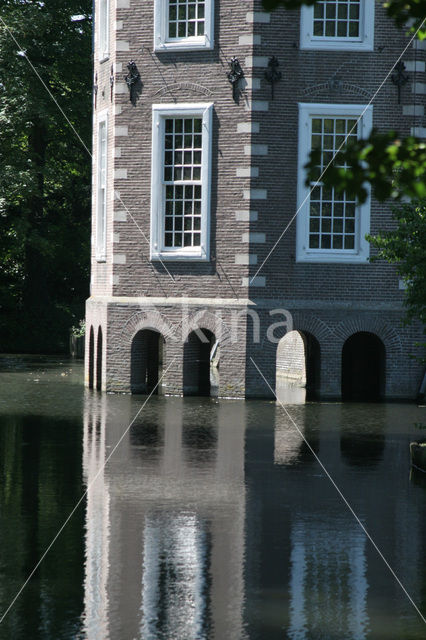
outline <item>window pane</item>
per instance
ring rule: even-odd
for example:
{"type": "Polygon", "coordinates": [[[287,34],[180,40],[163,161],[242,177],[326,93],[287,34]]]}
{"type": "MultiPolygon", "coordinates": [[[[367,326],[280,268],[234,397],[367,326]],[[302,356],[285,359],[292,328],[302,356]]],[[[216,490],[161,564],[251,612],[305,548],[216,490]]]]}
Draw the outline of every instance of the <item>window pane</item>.
{"type": "Polygon", "coordinates": [[[359,33],[359,23],[357,22],[350,22],[349,25],[349,37],[358,37],[359,33]]]}
{"type": "Polygon", "coordinates": [[[311,249],[318,249],[319,247],[319,235],[315,234],[316,235],[312,234],[310,236],[310,241],[309,245],[311,249]]]}
{"type": "Polygon", "coordinates": [[[347,4],[345,4],[339,3],[338,8],[338,18],[341,19],[347,19],[348,12],[348,8],[347,4]]]}
{"type": "Polygon", "coordinates": [[[314,25],[313,34],[315,36],[323,36],[323,33],[324,25],[322,21],[314,21],[314,25]]]}
{"type": "Polygon", "coordinates": [[[337,28],[337,36],[340,37],[346,37],[347,35],[347,22],[345,21],[338,21],[337,28]]]}
{"type": "Polygon", "coordinates": [[[317,19],[323,19],[324,15],[324,3],[318,2],[318,3],[314,5],[314,18],[317,19]]]}
{"type": "Polygon", "coordinates": [[[358,20],[359,18],[359,4],[357,3],[351,3],[350,8],[349,15],[351,19],[355,19],[358,20]]]}
{"type": "Polygon", "coordinates": [[[168,11],[168,35],[169,39],[182,38],[190,38],[205,34],[205,0],[169,0],[168,11]]]}
{"type": "Polygon", "coordinates": [[[313,36],[319,38],[358,38],[360,34],[360,0],[318,0],[314,6],[313,15],[313,36]]]}
{"type": "MultiPolygon", "coordinates": [[[[309,245],[310,249],[339,250],[353,250],[355,245],[355,225],[356,201],[348,199],[345,192],[339,193],[334,189],[327,189],[322,186],[316,186],[310,194],[309,221],[309,245]]],[[[346,133],[354,126],[356,134],[357,121],[353,118],[335,118],[328,116],[322,118],[314,117],[311,121],[311,146],[322,150],[321,159],[323,169],[333,159],[340,145],[344,144],[346,133]]]]}
{"type": "Polygon", "coordinates": [[[321,248],[324,249],[330,249],[331,247],[331,236],[329,235],[322,235],[321,238],[321,248]]]}
{"type": "Polygon", "coordinates": [[[194,230],[200,231],[201,225],[201,196],[202,188],[201,184],[202,148],[202,137],[200,133],[194,135],[194,131],[200,132],[202,128],[202,118],[175,117],[165,119],[164,150],[164,183],[173,181],[174,185],[164,184],[164,206],[165,224],[164,247],[178,249],[183,247],[200,246],[200,234],[193,234],[194,230]],[[195,142],[200,146],[195,151],[195,142]]]}
{"type": "Polygon", "coordinates": [[[335,27],[335,22],[333,21],[326,21],[325,26],[325,36],[330,37],[334,37],[335,35],[336,28],[335,27]]]}
{"type": "Polygon", "coordinates": [[[343,236],[339,235],[333,235],[333,249],[342,249],[343,247],[343,236]]]}
{"type": "Polygon", "coordinates": [[[326,5],[326,18],[329,19],[335,19],[336,15],[336,6],[334,3],[328,2],[326,5]]]}

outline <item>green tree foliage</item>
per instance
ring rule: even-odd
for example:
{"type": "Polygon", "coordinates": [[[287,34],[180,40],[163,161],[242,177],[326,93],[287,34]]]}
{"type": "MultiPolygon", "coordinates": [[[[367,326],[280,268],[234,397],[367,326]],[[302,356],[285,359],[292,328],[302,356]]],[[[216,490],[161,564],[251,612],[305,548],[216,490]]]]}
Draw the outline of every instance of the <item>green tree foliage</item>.
{"type": "Polygon", "coordinates": [[[90,157],[26,59],[25,54],[89,148],[91,137],[91,16],[92,0],[3,0],[0,12],[0,350],[60,350],[65,347],[68,328],[83,314],[83,302],[88,292],[90,239],[90,157]]]}
{"type": "Polygon", "coordinates": [[[393,207],[393,215],[396,222],[395,230],[368,237],[372,245],[378,249],[378,254],[373,260],[382,259],[397,265],[397,271],[406,284],[406,293],[407,319],[419,318],[426,327],[426,198],[408,203],[400,203],[393,207]]]}
{"type": "Polygon", "coordinates": [[[426,198],[426,144],[411,136],[404,139],[399,138],[397,132],[380,133],[374,130],[367,139],[356,140],[337,154],[333,162],[321,175],[319,167],[321,152],[318,148],[311,151],[309,161],[305,167],[307,171],[306,186],[319,179],[328,187],[334,186],[340,192],[345,191],[350,195],[357,198],[361,203],[365,201],[368,195],[367,183],[373,185],[375,197],[381,202],[389,198],[400,200],[403,196],[417,199],[426,198]]]}

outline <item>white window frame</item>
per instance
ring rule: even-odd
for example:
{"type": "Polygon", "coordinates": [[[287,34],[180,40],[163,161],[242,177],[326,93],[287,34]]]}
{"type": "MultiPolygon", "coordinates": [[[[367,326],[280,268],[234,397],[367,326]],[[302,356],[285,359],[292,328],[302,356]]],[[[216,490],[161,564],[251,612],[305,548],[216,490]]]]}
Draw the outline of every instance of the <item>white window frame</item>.
{"type": "Polygon", "coordinates": [[[109,59],[110,55],[109,46],[110,48],[110,0],[98,0],[98,28],[97,32],[98,36],[98,43],[99,61],[102,62],[109,59]]]}
{"type": "Polygon", "coordinates": [[[154,0],[154,50],[157,52],[165,51],[206,50],[210,50],[214,48],[214,0],[205,0],[205,32],[203,36],[169,39],[168,34],[169,0],[154,0]]]}
{"type": "Polygon", "coordinates": [[[209,261],[211,190],[211,160],[213,103],[183,103],[181,104],[153,104],[152,109],[152,165],[151,188],[151,260],[184,260],[209,261]],[[202,154],[201,177],[202,186],[201,219],[201,247],[168,248],[164,246],[165,221],[164,210],[164,200],[165,192],[163,187],[165,119],[181,117],[202,117],[202,154]]]}
{"type": "Polygon", "coordinates": [[[361,0],[360,7],[360,34],[358,38],[341,37],[313,36],[314,6],[302,6],[301,10],[300,31],[300,49],[307,49],[323,50],[370,51],[374,51],[374,30],[375,0],[361,0]]]}
{"type": "Polygon", "coordinates": [[[106,262],[107,222],[108,186],[108,111],[99,113],[97,125],[97,143],[96,166],[96,208],[95,231],[95,242],[96,260],[99,262],[106,262]],[[105,127],[105,173],[104,177],[102,176],[101,159],[101,155],[102,151],[101,146],[102,141],[100,133],[101,127],[105,127]],[[104,190],[104,199],[102,203],[100,195],[102,190],[104,190]]]}
{"type": "Polygon", "coordinates": [[[309,249],[310,187],[305,186],[306,171],[304,167],[308,160],[311,147],[312,133],[312,120],[315,116],[322,117],[345,117],[358,119],[362,115],[358,128],[358,138],[366,138],[371,133],[373,122],[373,105],[299,103],[299,137],[298,152],[297,223],[296,262],[339,263],[364,263],[368,262],[370,245],[365,238],[370,229],[371,190],[368,184],[364,185],[368,192],[368,196],[365,203],[356,205],[356,216],[355,248],[351,250],[345,249],[309,249]]]}

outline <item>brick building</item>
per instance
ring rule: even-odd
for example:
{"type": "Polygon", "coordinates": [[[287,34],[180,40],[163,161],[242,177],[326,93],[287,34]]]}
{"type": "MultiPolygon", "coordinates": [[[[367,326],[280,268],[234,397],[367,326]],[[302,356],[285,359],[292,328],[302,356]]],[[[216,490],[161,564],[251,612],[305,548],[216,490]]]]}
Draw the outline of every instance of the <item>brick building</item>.
{"type": "Polygon", "coordinates": [[[392,223],[389,207],[370,198],[364,206],[320,186],[310,191],[304,184],[303,166],[312,145],[321,147],[323,167],[348,134],[362,137],[373,127],[426,136],[424,109],[426,91],[425,44],[415,40],[403,54],[406,82],[399,90],[388,74],[410,39],[392,23],[375,0],[324,0],[298,11],[263,12],[260,0],[96,0],[92,260],[91,296],[87,302],[86,384],[109,391],[140,392],[152,389],[161,377],[161,390],[167,393],[213,393],[227,397],[271,396],[277,380],[287,377],[323,398],[415,398],[423,371],[412,355],[421,336],[420,326],[402,327],[404,288],[393,267],[381,262],[369,263],[371,250],[364,234],[388,228],[392,223]]]}

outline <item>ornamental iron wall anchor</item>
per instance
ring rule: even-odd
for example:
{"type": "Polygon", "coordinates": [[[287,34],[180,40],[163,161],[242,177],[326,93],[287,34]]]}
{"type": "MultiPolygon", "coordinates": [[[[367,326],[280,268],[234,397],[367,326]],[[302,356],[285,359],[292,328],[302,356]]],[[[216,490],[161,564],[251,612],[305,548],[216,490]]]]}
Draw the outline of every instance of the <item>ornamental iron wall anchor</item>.
{"type": "Polygon", "coordinates": [[[140,95],[142,91],[142,83],[140,75],[135,62],[131,60],[128,64],[127,68],[129,72],[125,78],[130,94],[130,102],[135,106],[140,95]]]}
{"type": "Polygon", "coordinates": [[[241,78],[244,78],[244,73],[239,61],[237,57],[233,57],[230,62],[231,70],[227,74],[228,79],[232,86],[233,92],[233,100],[238,104],[239,100],[240,90],[239,86],[241,78]]]}
{"type": "Polygon", "coordinates": [[[330,91],[330,92],[337,93],[341,93],[342,89],[342,83],[340,79],[335,76],[333,76],[328,82],[328,87],[330,91]]]}
{"type": "Polygon", "coordinates": [[[401,88],[408,82],[409,78],[408,74],[405,73],[406,67],[403,61],[401,59],[396,65],[394,69],[395,73],[392,74],[391,79],[393,83],[397,86],[398,90],[398,104],[402,103],[401,102],[401,88]]]}
{"type": "Polygon", "coordinates": [[[111,102],[113,99],[114,79],[114,67],[115,66],[111,65],[110,74],[110,96],[111,102]]]}
{"type": "Polygon", "coordinates": [[[265,72],[265,78],[271,85],[271,99],[274,100],[274,89],[275,83],[282,79],[282,73],[278,70],[279,62],[276,56],[272,56],[269,60],[267,69],[265,72]]]}

